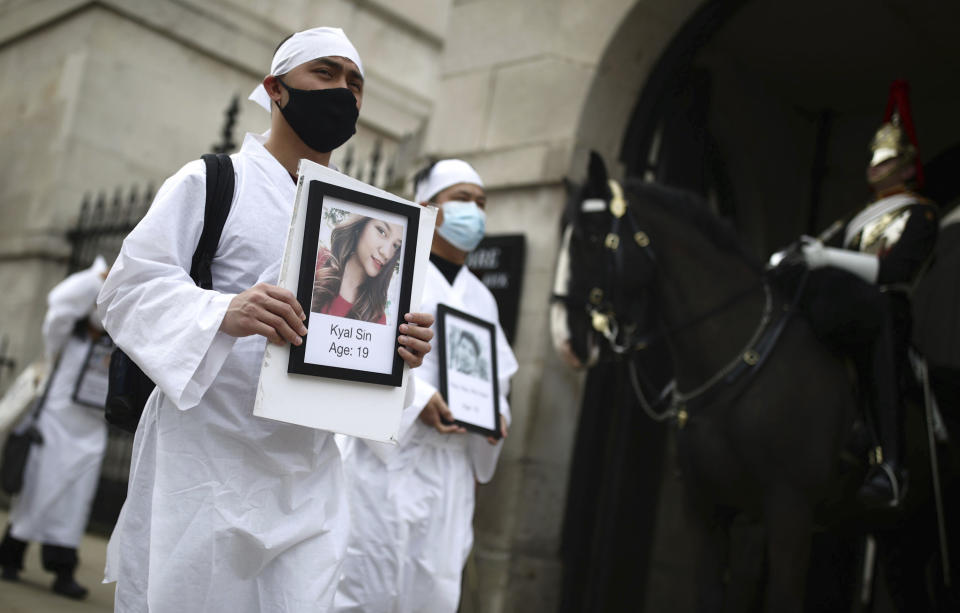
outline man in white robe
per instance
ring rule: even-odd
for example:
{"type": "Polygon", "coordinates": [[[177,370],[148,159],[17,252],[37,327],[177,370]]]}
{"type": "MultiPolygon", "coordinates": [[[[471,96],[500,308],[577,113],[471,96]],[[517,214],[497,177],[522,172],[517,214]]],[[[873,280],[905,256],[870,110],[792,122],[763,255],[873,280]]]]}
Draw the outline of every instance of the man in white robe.
{"type": "MultiPolygon", "coordinates": [[[[435,351],[426,357],[417,372],[415,400],[404,412],[399,446],[393,449],[381,444],[353,439],[346,440],[344,465],[352,520],[349,544],[336,599],[337,612],[392,613],[410,612],[453,613],[459,605],[462,571],[473,542],[472,524],[476,483],[485,483],[492,479],[503,441],[468,432],[452,423],[453,415],[439,392],[439,366],[435,351]]],[[[507,400],[510,378],[517,370],[517,362],[500,326],[497,305],[490,291],[463,265],[468,252],[473,250],[483,236],[486,199],[481,179],[470,165],[460,160],[443,160],[429,169],[418,183],[416,200],[424,205],[431,203],[440,207],[420,311],[436,314],[438,304],[443,303],[495,324],[502,437],[511,418],[507,400]]]]}
{"type": "MultiPolygon", "coordinates": [[[[164,183],[147,215],[127,239],[100,296],[100,310],[114,339],[157,385],[145,408],[136,432],[127,499],[108,547],[106,581],[117,581],[115,610],[125,612],[322,612],[331,608],[350,521],[343,492],[340,454],[330,433],[252,416],[254,398],[265,342],[302,344],[303,310],[292,293],[274,286],[294,203],[297,162],[302,157],[327,166],[331,151],[352,136],[363,93],[363,73],[359,55],[339,28],[316,28],[292,35],[278,47],[269,74],[250,97],[271,112],[271,131],[265,136],[247,135],[239,153],[232,155],[236,176],[234,197],[212,265],[213,291],[197,288],[188,273],[204,220],[205,170],[202,161],[191,162],[164,183]]],[[[400,328],[401,355],[410,366],[418,366],[430,345],[432,317],[409,313],[400,328]]]]}
{"type": "MultiPolygon", "coordinates": [[[[101,341],[103,330],[95,310],[96,298],[108,269],[105,259],[98,257],[91,267],[71,275],[54,287],[48,296],[48,308],[42,328],[45,357],[51,368],[56,364],[36,423],[43,442],[32,445],[25,468],[23,489],[12,501],[9,526],[0,548],[0,566],[5,580],[18,580],[28,541],[42,543],[42,562],[45,569],[56,574],[52,589],[58,594],[78,599],[86,596],[88,590],[75,582],[74,573],[79,562],[77,550],[85,530],[97,486],[107,439],[107,426],[103,416],[104,388],[102,398],[86,399],[100,402],[98,407],[75,402],[74,393],[79,379],[100,366],[102,376],[104,364],[90,364],[85,368],[93,343],[101,341]]],[[[21,426],[28,427],[33,418],[32,411],[21,426]]]]}

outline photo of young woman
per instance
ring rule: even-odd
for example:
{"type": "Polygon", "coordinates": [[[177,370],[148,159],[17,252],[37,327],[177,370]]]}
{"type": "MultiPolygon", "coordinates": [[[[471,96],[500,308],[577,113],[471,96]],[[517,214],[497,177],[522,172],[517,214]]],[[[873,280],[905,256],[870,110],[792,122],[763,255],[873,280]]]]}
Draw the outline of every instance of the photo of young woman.
{"type": "Polygon", "coordinates": [[[396,275],[398,262],[402,251],[404,228],[399,224],[338,209],[328,209],[323,214],[327,226],[333,226],[327,241],[322,231],[318,248],[311,306],[312,312],[386,325],[388,305],[396,303],[396,296],[390,296],[391,283],[396,275]]]}

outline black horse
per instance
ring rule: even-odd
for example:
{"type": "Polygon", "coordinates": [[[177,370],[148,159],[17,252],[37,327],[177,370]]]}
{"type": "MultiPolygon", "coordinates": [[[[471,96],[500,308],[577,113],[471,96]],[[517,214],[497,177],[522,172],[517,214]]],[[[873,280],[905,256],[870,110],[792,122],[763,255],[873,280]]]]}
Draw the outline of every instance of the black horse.
{"type": "MultiPolygon", "coordinates": [[[[812,531],[819,511],[843,490],[841,454],[849,440],[858,408],[846,361],[818,340],[807,320],[795,314],[799,294],[782,292],[772,287],[762,265],[743,250],[736,234],[694,196],[654,184],[628,180],[622,193],[617,185],[608,181],[602,160],[592,155],[587,182],[564,214],[568,228],[563,239],[571,273],[563,300],[570,334],[568,350],[585,364],[595,347],[621,354],[653,350],[671,361],[676,385],[661,399],[632,367],[631,382],[648,414],[670,419],[676,426],[681,467],[694,498],[706,509],[730,508],[761,518],[766,538],[765,610],[802,612],[812,531]]],[[[929,489],[925,487],[923,445],[914,445],[915,457],[907,459],[916,470],[911,493],[913,509],[928,509],[929,489]]],[[[705,558],[703,578],[719,576],[722,560],[705,558]]],[[[702,601],[709,605],[716,592],[707,591],[702,601]]],[[[913,555],[931,558],[935,547],[913,555]]],[[[926,441],[915,419],[916,440],[926,441]]],[[[923,584],[923,572],[907,581],[923,584]]],[[[857,483],[857,470],[846,486],[857,483]]],[[[914,599],[912,610],[924,610],[914,599]]],[[[736,602],[750,601],[742,593],[736,602]]],[[[928,528],[933,518],[924,513],[928,528]]]]}

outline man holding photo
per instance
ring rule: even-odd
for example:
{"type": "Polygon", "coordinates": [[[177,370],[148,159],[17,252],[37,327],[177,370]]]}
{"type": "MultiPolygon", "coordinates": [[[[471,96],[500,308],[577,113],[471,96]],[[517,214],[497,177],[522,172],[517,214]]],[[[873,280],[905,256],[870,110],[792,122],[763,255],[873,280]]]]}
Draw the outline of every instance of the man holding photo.
{"type": "MultiPolygon", "coordinates": [[[[109,544],[106,578],[117,582],[116,611],[317,612],[331,608],[349,526],[338,451],[330,433],[254,417],[252,411],[265,342],[302,344],[304,310],[291,292],[272,285],[283,250],[294,201],[298,160],[304,158],[327,166],[332,151],[353,135],[363,93],[363,66],[354,47],[339,28],[316,28],[292,35],[277,48],[269,74],[250,97],[271,113],[271,129],[266,136],[247,135],[240,151],[232,156],[237,186],[212,267],[213,291],[197,288],[188,273],[203,223],[206,182],[203,162],[191,162],[164,183],[145,218],[128,237],[99,297],[100,312],[113,339],[157,384],[137,428],[126,501],[109,544]]],[[[400,354],[410,366],[418,366],[430,348],[432,316],[408,313],[400,328],[400,354]]]]}
{"type": "MultiPolygon", "coordinates": [[[[454,417],[438,390],[440,365],[434,351],[416,373],[416,397],[403,414],[399,447],[387,449],[381,444],[349,439],[345,451],[344,468],[347,477],[352,520],[350,540],[336,599],[336,611],[365,612],[372,611],[453,613],[459,607],[461,572],[473,542],[472,524],[475,484],[491,480],[504,439],[485,438],[452,423],[454,417]]],[[[502,437],[506,437],[510,415],[507,397],[510,379],[518,365],[499,323],[497,303],[491,293],[464,265],[467,254],[478,245],[484,234],[486,197],[481,178],[467,162],[452,159],[439,162],[421,172],[416,179],[416,201],[424,205],[433,204],[440,207],[420,310],[436,315],[438,304],[445,304],[496,325],[497,370],[502,437]]]]}

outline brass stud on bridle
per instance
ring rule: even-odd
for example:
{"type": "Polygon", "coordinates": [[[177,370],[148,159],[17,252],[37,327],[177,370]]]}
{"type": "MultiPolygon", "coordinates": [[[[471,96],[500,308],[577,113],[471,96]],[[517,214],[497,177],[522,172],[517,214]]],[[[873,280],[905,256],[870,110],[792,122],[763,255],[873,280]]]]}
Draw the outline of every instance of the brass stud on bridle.
{"type": "Polygon", "coordinates": [[[598,305],[600,304],[603,298],[604,294],[602,288],[595,287],[590,291],[589,296],[589,300],[591,304],[598,305]]]}
{"type": "Polygon", "coordinates": [[[610,332],[610,322],[608,316],[598,311],[591,311],[591,322],[592,326],[596,331],[606,335],[610,332]]]}
{"type": "Polygon", "coordinates": [[[647,247],[650,243],[649,236],[645,232],[641,231],[637,231],[634,235],[634,239],[637,244],[641,247],[647,247]]]}
{"type": "Polygon", "coordinates": [[[612,233],[608,233],[604,241],[604,245],[608,248],[614,251],[618,249],[620,241],[620,237],[616,234],[612,233]]]}
{"type": "Polygon", "coordinates": [[[747,365],[752,366],[756,365],[759,361],[759,354],[754,350],[747,350],[743,355],[743,360],[747,365]]]}
{"type": "Polygon", "coordinates": [[[627,203],[623,195],[623,190],[617,181],[611,179],[607,182],[612,192],[612,196],[609,207],[611,212],[615,217],[620,218],[626,213],[627,207],[627,203]]]}

